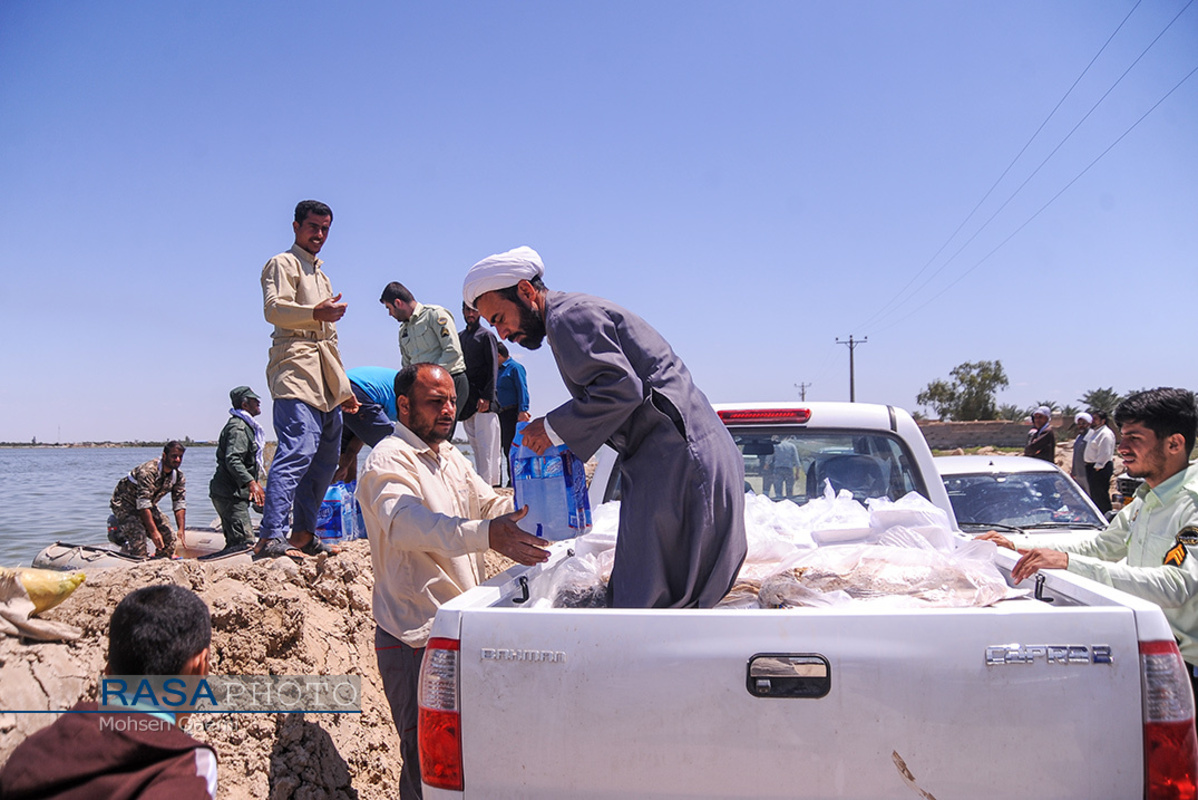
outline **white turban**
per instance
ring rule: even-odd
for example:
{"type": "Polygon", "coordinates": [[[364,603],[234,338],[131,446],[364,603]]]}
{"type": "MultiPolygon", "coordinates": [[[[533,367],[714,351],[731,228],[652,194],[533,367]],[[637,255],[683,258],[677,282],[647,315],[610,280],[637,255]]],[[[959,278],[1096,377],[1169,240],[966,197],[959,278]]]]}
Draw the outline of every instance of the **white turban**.
{"type": "Polygon", "coordinates": [[[1033,411],[1033,415],[1039,414],[1051,419],[1052,413],[1051,409],[1047,406],[1040,406],[1033,411]]]}
{"type": "Polygon", "coordinates": [[[1083,421],[1088,424],[1092,423],[1092,418],[1090,414],[1085,412],[1082,412],[1077,414],[1075,418],[1075,422],[1081,422],[1083,421]]]}
{"type": "Polygon", "coordinates": [[[522,280],[531,280],[544,274],[544,266],[538,253],[530,247],[522,246],[503,253],[491,255],[475,264],[468,272],[465,278],[463,288],[464,303],[473,308],[477,298],[487,292],[516,286],[522,280]]]}

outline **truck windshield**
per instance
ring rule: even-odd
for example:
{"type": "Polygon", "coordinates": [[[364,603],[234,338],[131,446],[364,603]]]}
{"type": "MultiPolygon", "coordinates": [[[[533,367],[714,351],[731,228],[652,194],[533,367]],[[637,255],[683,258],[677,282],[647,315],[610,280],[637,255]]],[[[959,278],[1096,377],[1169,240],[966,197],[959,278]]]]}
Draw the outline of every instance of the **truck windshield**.
{"type": "Polygon", "coordinates": [[[800,504],[824,494],[826,482],[830,482],[834,491],[847,490],[858,500],[880,497],[897,499],[912,491],[926,492],[901,441],[884,433],[851,431],[806,431],[785,430],[774,433],[767,431],[740,432],[732,429],[732,434],[744,457],[746,490],[773,499],[787,499],[800,504]]]}

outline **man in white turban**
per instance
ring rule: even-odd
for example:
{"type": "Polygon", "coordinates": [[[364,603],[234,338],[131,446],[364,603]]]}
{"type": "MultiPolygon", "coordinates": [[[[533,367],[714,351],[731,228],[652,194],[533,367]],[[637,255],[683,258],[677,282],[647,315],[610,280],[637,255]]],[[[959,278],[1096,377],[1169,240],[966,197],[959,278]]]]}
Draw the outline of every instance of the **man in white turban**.
{"type": "Polygon", "coordinates": [[[534,350],[547,338],[571,400],[525,426],[522,442],[538,453],[555,444],[564,444],[585,461],[607,442],[620,454],[621,508],[615,560],[608,589],[608,605],[627,608],[714,607],[730,589],[746,553],[743,459],[732,438],[678,356],[660,334],[637,315],[606,300],[583,294],[549,291],[541,280],[544,265],[534,249],[522,247],[481,260],[468,272],[463,286],[464,301],[482,314],[503,338],[534,350]]]}

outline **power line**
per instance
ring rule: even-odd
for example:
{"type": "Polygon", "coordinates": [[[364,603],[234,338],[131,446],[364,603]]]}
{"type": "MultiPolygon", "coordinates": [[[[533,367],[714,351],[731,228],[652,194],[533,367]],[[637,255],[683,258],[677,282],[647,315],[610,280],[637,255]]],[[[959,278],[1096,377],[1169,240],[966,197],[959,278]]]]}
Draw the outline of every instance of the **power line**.
{"type": "MultiPolygon", "coordinates": [[[[865,321],[860,327],[864,327],[879,317],[883,317],[891,306],[907,301],[901,297],[934,262],[973,217],[1019,160],[1108,46],[1139,6],[1142,0],[1137,2],[1103,44],[1018,152],[969,213],[929,259],[892,299],[865,321]]],[[[928,278],[934,278],[938,271],[928,278]]],[[[926,282],[917,288],[922,289],[926,282]]]]}
{"type": "Polygon", "coordinates": [[[860,345],[868,342],[868,337],[855,341],[851,333],[847,341],[837,338],[835,343],[847,345],[849,352],[850,397],[850,402],[855,402],[855,377],[854,354],[855,348],[860,345]]]}
{"type": "MultiPolygon", "coordinates": [[[[921,276],[944,249],[960,231],[981,205],[990,195],[1035,138],[1082,78],[1101,54],[1138,6],[1139,3],[1128,13],[1073,84],[1015,158],[982,199],[934,255],[904,287],[901,291],[867,321],[883,319],[897,311],[897,307],[910,302],[914,299],[916,294],[920,292],[956,260],[959,255],[972,243],[1040,171],[1047,163],[1064,145],[1080,127],[1094,112],[1172,26],[1183,13],[1193,4],[1194,0],[1190,0],[1170,21],[1144,49],[1092,106],[1080,120],[1075,124],[1065,136],[1028,176],[1007,198],[949,258],[943,264],[916,287],[915,291],[906,297],[902,297],[903,293],[921,276]]],[[[976,268],[977,264],[935,295],[931,299],[937,298],[954,285],[966,274],[976,268]]],[[[898,322],[907,319],[910,313],[885,328],[878,329],[879,331],[888,329],[898,322]]],[[[1116,143],[1130,132],[1130,128],[1117,139],[1116,143]]],[[[1079,178],[1085,171],[1084,169],[1066,188],[1079,178]]],[[[1026,222],[1015,231],[1017,232],[1026,226],[1026,222]]],[[[1110,150],[1109,146],[1099,158],[1110,150]]],[[[918,307],[925,307],[930,300],[918,307]]],[[[1003,245],[1011,238],[1003,239],[1003,245]]],[[[1139,124],[1143,117],[1131,127],[1139,124]]],[[[1178,87],[1175,86],[1165,97],[1178,87]]],[[[993,254],[993,249],[985,258],[993,254]]],[[[1092,161],[1087,170],[1094,165],[1092,161]]],[[[1181,80],[1182,84],[1189,76],[1181,80]]],[[[1052,200],[1059,196],[1059,191],[1052,200]]]]}
{"type": "Polygon", "coordinates": [[[945,293],[975,270],[1005,245],[1035,219],[1082,177],[1100,160],[1132,131],[1174,92],[1193,76],[1198,70],[1196,66],[1129,127],[1060,190],[1010,234],[978,261],[941,290],[907,314],[879,331],[887,330],[908,319],[945,293]]]}

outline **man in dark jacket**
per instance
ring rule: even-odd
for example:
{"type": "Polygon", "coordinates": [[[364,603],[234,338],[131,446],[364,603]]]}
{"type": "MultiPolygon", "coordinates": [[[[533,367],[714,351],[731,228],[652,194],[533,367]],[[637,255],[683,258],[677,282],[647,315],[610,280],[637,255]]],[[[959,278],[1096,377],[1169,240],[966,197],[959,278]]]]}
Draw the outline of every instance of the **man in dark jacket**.
{"type": "Polygon", "coordinates": [[[1028,435],[1028,442],[1024,449],[1023,455],[1055,463],[1055,436],[1051,423],[1051,410],[1046,406],[1040,406],[1031,415],[1033,428],[1028,435]]]}
{"type": "Polygon", "coordinates": [[[463,314],[467,325],[458,335],[465,361],[469,390],[466,399],[459,398],[459,419],[468,438],[477,472],[489,485],[499,486],[502,480],[500,442],[500,427],[496,397],[496,381],[498,365],[496,336],[480,324],[480,313],[463,303],[463,314]]]}
{"type": "Polygon", "coordinates": [[[230,392],[231,403],[230,416],[221,432],[216,453],[217,467],[209,487],[211,500],[220,518],[225,539],[226,551],[254,545],[255,537],[249,511],[251,503],[261,508],[265,492],[257,480],[262,473],[261,460],[265,437],[264,431],[254,418],[261,413],[260,398],[247,386],[239,386],[230,392]]]}
{"type": "MultiPolygon", "coordinates": [[[[216,797],[216,755],[209,747],[178,728],[174,715],[153,706],[146,710],[100,713],[96,702],[80,702],[47,727],[30,736],[13,751],[0,774],[0,800],[96,798],[111,800],[209,800],[216,797]]],[[[132,676],[169,675],[208,675],[211,626],[208,608],[194,592],[177,585],[155,585],[136,590],[120,601],[111,618],[106,674],[132,676]]]]}

